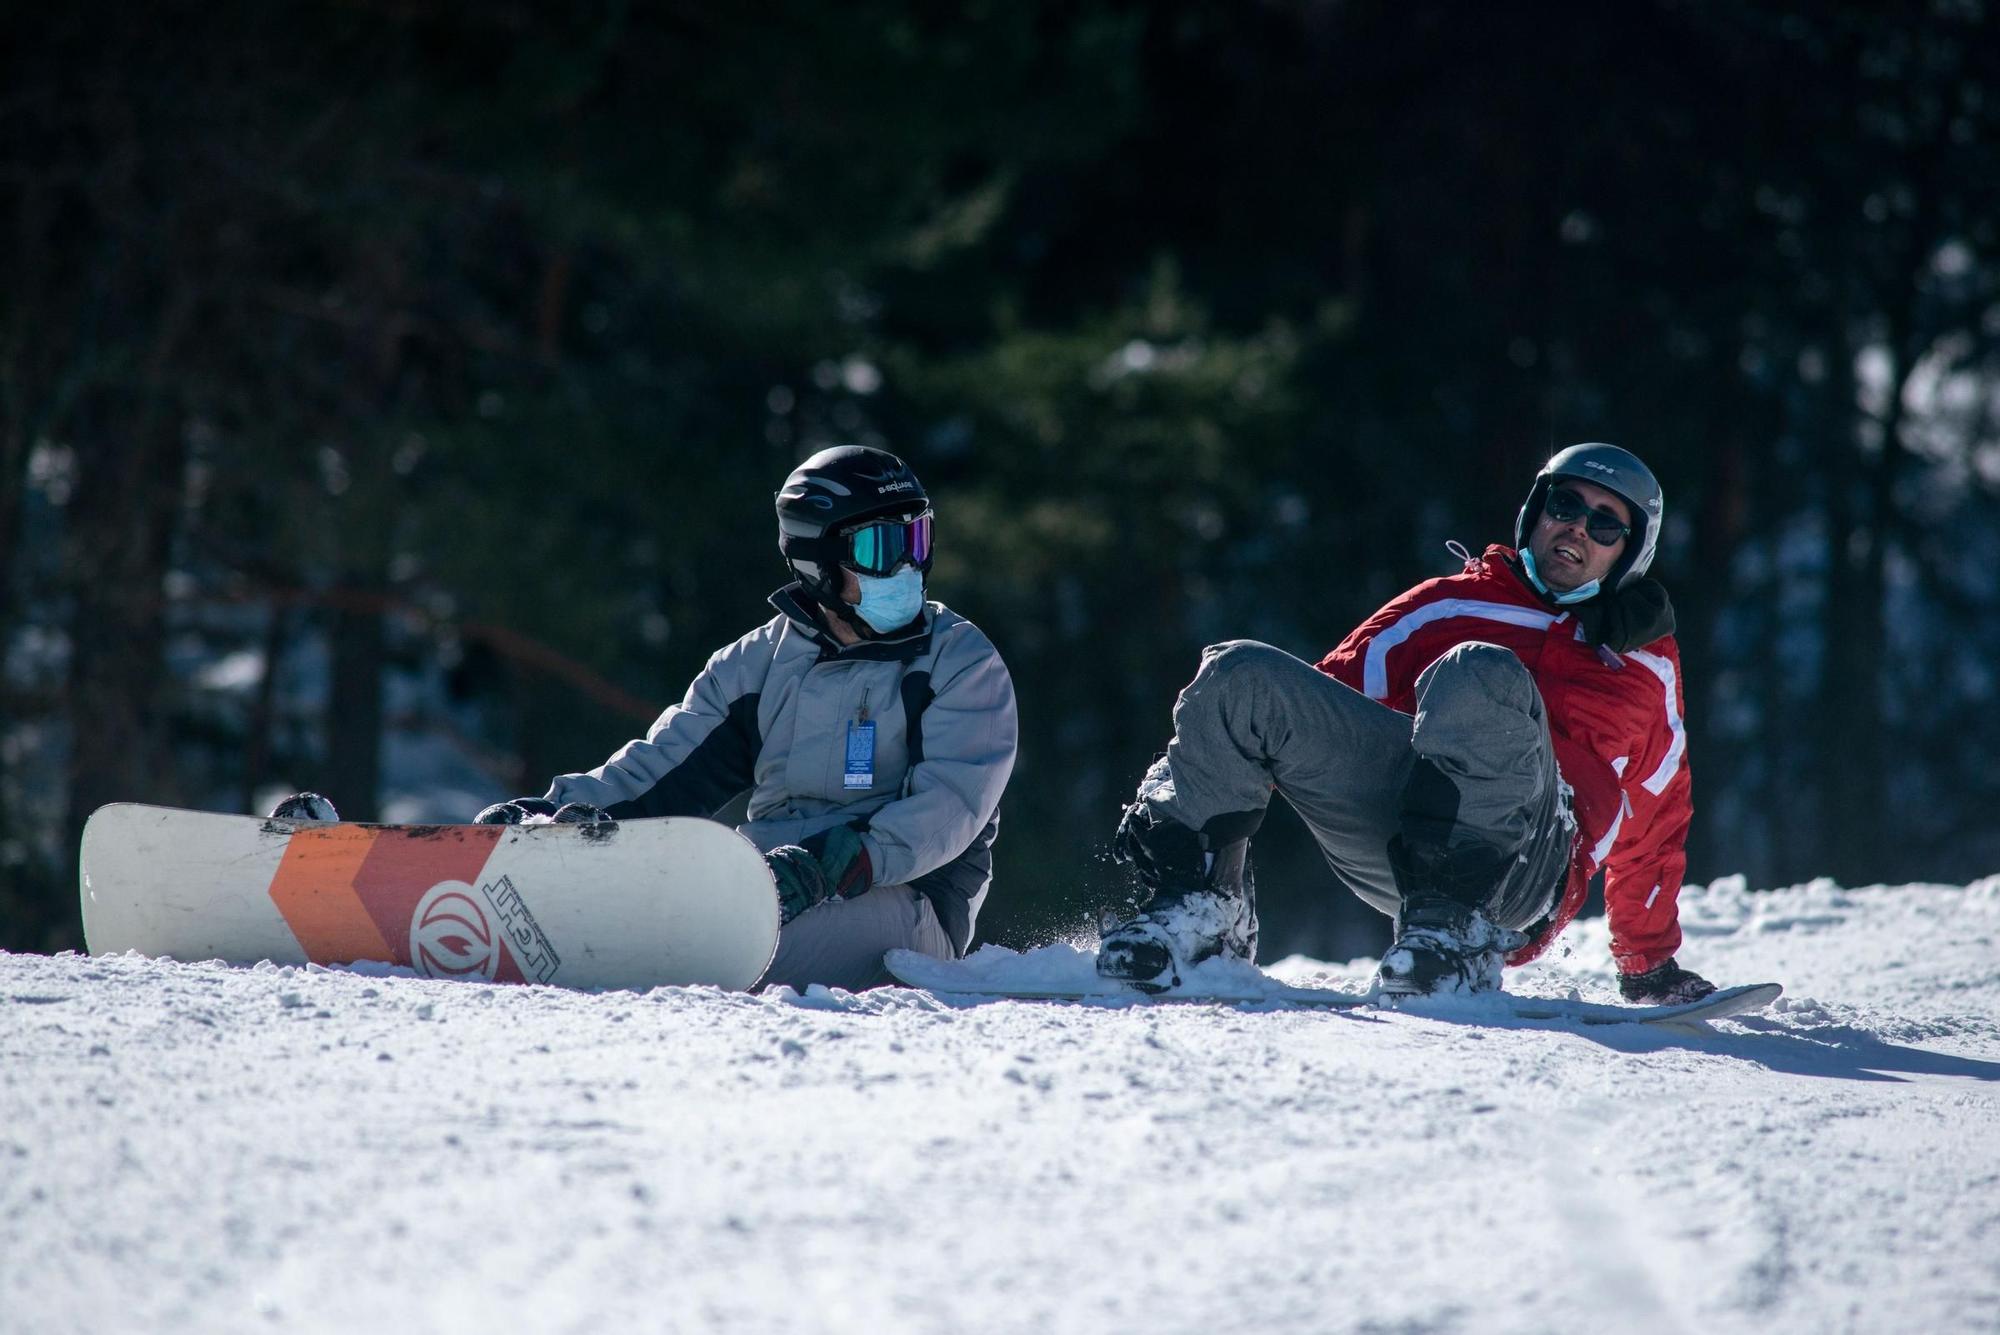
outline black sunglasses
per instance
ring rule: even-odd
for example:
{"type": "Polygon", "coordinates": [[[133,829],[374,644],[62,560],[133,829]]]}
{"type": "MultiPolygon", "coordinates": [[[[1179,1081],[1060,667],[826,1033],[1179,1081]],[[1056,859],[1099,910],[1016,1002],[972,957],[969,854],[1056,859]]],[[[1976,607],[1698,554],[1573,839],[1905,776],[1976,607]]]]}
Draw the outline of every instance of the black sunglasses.
{"type": "Polygon", "coordinates": [[[1583,517],[1587,536],[1600,547],[1613,547],[1630,534],[1631,528],[1610,511],[1592,507],[1577,492],[1559,487],[1549,491],[1544,504],[1544,513],[1551,520],[1565,525],[1583,517]]]}

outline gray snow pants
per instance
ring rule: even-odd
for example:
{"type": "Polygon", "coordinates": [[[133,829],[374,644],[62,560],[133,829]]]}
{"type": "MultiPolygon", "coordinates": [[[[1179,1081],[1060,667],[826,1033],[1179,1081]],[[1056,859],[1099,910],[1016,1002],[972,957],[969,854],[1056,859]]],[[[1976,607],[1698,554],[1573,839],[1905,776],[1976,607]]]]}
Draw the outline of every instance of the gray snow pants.
{"type": "Polygon", "coordinates": [[[1418,826],[1454,847],[1476,842],[1509,859],[1507,872],[1479,907],[1503,928],[1528,929],[1552,912],[1566,876],[1571,830],[1541,696],[1525,666],[1505,647],[1483,642],[1461,643],[1432,663],[1418,678],[1415,718],[1382,705],[1280,649],[1253,641],[1231,641],[1204,649],[1200,669],[1175,703],[1173,740],[1139,785],[1138,800],[1185,825],[1227,837],[1255,830],[1274,790],[1294,806],[1340,879],[1372,908],[1399,918],[1402,897],[1390,864],[1389,840],[1418,826]]]}
{"type": "Polygon", "coordinates": [[[907,885],[876,886],[849,900],[830,900],[809,910],[782,927],[776,953],[759,986],[788,985],[801,992],[811,983],[856,991],[893,982],[882,963],[885,951],[900,947],[947,960],[957,958],[952,943],[929,898],[907,885]]]}

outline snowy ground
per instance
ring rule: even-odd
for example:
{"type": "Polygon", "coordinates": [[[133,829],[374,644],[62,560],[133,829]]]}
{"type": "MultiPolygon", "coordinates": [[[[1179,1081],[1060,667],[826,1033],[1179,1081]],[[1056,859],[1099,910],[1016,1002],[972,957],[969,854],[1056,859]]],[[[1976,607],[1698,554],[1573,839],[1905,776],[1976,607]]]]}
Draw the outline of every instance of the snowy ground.
{"type": "MultiPolygon", "coordinates": [[[[1790,991],[1774,1010],[1696,1039],[1635,1028],[1494,1027],[1400,1014],[1005,1003],[954,1007],[915,993],[746,997],[692,989],[600,995],[323,971],[0,954],[0,1331],[915,1331],[1818,1332],[2000,1329],[2000,877],[1970,886],[1844,891],[1826,884],[1756,895],[1728,882],[1686,894],[1684,961],[1725,982],[1780,979],[1790,991]]],[[[1572,930],[1568,954],[1509,979],[1515,990],[1611,999],[1601,922],[1572,930]]],[[[1368,968],[1291,962],[1285,976],[1357,984],[1368,968]]]]}

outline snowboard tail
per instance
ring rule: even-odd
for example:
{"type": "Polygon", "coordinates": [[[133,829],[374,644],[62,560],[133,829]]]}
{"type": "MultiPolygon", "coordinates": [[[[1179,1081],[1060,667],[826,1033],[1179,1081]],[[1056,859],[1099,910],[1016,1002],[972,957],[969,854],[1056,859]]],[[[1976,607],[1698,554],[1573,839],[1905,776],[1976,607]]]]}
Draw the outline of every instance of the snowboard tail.
{"type": "Polygon", "coordinates": [[[86,941],[93,954],[130,950],[184,960],[336,964],[370,961],[409,967],[427,976],[615,989],[698,983],[741,989],[755,984],[775,951],[779,915],[772,877],[755,847],[724,825],[692,818],[638,820],[599,826],[316,824],[116,803],[92,814],[83,836],[81,892],[86,941]]]}
{"type": "Polygon", "coordinates": [[[1589,1024],[1641,1023],[1668,1026],[1692,1026],[1708,1020],[1746,1013],[1764,1008],[1784,993],[1781,984],[1769,982],[1721,988],[1701,999],[1684,1003],[1650,1006],[1591,1003],[1578,1000],[1508,996],[1510,1007],[1520,1018],[1561,1020],[1589,1024]]]}

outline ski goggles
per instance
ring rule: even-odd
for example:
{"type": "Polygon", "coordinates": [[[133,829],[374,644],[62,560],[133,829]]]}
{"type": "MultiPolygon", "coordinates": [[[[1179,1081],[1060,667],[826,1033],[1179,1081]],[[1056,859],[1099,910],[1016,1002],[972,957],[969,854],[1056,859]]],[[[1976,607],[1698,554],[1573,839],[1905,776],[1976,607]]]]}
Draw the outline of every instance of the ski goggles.
{"type": "Polygon", "coordinates": [[[1602,547],[1613,547],[1630,534],[1631,528],[1610,511],[1592,507],[1581,495],[1567,488],[1555,487],[1550,490],[1544,502],[1544,515],[1555,522],[1565,524],[1584,518],[1586,533],[1593,542],[1602,547]]]}
{"type": "Polygon", "coordinates": [[[906,561],[920,571],[928,571],[932,550],[932,513],[926,511],[912,519],[899,521],[882,520],[862,524],[842,534],[840,540],[843,546],[841,563],[859,573],[878,577],[888,575],[906,561]]]}

